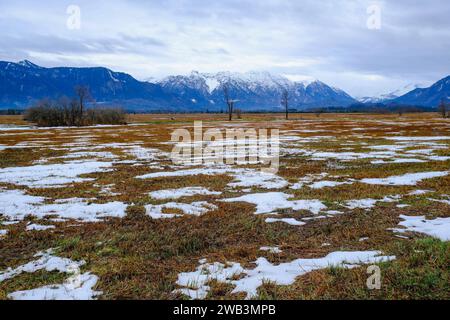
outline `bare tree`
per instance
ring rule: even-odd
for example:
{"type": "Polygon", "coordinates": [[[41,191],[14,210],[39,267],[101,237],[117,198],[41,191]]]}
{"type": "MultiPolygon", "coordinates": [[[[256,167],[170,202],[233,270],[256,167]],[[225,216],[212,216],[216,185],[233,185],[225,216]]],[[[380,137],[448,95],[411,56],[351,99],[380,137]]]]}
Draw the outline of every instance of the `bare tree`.
{"type": "Polygon", "coordinates": [[[240,109],[235,109],[235,113],[237,117],[237,119],[242,119],[242,110],[240,109]]]}
{"type": "Polygon", "coordinates": [[[82,125],[85,108],[85,101],[91,98],[90,91],[88,87],[86,86],[76,86],[75,88],[75,92],[78,99],[79,104],[79,108],[78,125],[82,125]]]}
{"type": "Polygon", "coordinates": [[[441,113],[442,117],[445,118],[447,117],[447,105],[443,98],[441,101],[441,102],[438,107],[439,113],[441,113]]]}
{"type": "Polygon", "coordinates": [[[315,111],[316,117],[320,118],[319,117],[326,111],[322,108],[320,108],[315,111]]]}
{"type": "Polygon", "coordinates": [[[287,89],[284,89],[282,93],[282,95],[281,104],[285,107],[285,111],[286,119],[287,121],[289,118],[289,93],[287,89]]]}
{"type": "Polygon", "coordinates": [[[225,101],[227,105],[228,113],[229,117],[229,121],[232,121],[232,118],[234,106],[235,100],[231,99],[230,92],[228,84],[226,84],[223,86],[223,90],[225,101]]]}

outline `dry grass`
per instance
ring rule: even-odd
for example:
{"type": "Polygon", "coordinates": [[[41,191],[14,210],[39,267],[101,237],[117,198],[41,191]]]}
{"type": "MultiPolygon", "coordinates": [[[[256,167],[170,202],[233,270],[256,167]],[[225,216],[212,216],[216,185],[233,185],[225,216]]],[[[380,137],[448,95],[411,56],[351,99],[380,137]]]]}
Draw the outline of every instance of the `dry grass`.
{"type": "MultiPolygon", "coordinates": [[[[26,222],[50,223],[31,218],[18,224],[2,227],[10,232],[0,243],[0,270],[30,261],[36,252],[56,247],[58,255],[88,262],[82,269],[100,276],[97,288],[104,292],[100,299],[183,299],[173,293],[178,273],[196,270],[199,259],[206,258],[211,262],[234,261],[248,267],[259,257],[264,256],[273,263],[287,262],[299,258],[322,257],[333,251],[380,250],[389,255],[397,255],[397,261],[381,264],[383,279],[382,290],[371,291],[366,288],[366,267],[347,270],[333,268],[313,272],[298,278],[292,286],[279,286],[268,283],[259,289],[259,299],[449,299],[449,244],[412,234],[411,239],[401,239],[386,229],[396,227],[402,214],[435,217],[450,217],[448,205],[427,200],[431,196],[436,198],[450,194],[450,176],[426,180],[415,186],[383,186],[358,183],[314,190],[306,187],[299,190],[279,189],[294,195],[296,199],[320,199],[333,209],[346,200],[402,195],[418,189],[433,189],[434,193],[420,196],[405,196],[400,203],[411,206],[397,209],[396,203],[381,203],[371,210],[352,210],[338,208],[345,213],[332,218],[313,220],[301,227],[264,223],[265,217],[254,215],[254,206],[247,203],[223,203],[219,199],[243,195],[242,191],[232,192],[224,189],[232,179],[229,175],[179,177],[144,180],[134,178],[145,173],[173,170],[169,160],[158,161],[162,169],[151,168],[151,163],[127,163],[135,158],[116,148],[104,148],[126,162],[115,164],[113,171],[85,175],[96,180],[60,188],[42,189],[2,185],[9,189],[25,189],[28,194],[47,197],[52,200],[77,197],[92,198],[94,202],[122,201],[129,205],[126,218],[95,223],[51,222],[57,229],[38,232],[25,232],[26,222]],[[201,186],[224,193],[220,196],[198,196],[178,200],[181,202],[208,201],[219,208],[200,217],[187,217],[165,220],[154,220],[145,215],[144,205],[163,203],[149,198],[148,192],[190,186],[201,186]],[[274,254],[259,251],[260,246],[280,246],[283,254],[274,254]],[[102,194],[102,188],[110,185],[112,194],[102,194]],[[368,236],[367,242],[358,240],[368,236]]],[[[0,145],[13,146],[20,144],[25,147],[0,150],[0,168],[33,165],[37,160],[48,159],[48,163],[61,163],[67,151],[63,147],[84,137],[90,139],[89,144],[123,143],[130,144],[140,143],[144,147],[170,152],[170,133],[177,128],[189,128],[194,120],[203,120],[205,126],[221,127],[228,124],[224,119],[227,115],[187,115],[130,115],[128,121],[145,125],[96,128],[82,128],[18,131],[0,131],[0,145]]],[[[315,115],[293,114],[290,121],[282,121],[283,115],[244,114],[236,123],[241,126],[279,128],[286,135],[298,135],[302,137],[331,136],[335,138],[303,143],[299,148],[344,152],[349,143],[355,144],[352,152],[369,151],[366,144],[390,144],[381,137],[395,133],[410,136],[449,136],[450,123],[433,114],[393,115],[315,115]],[[320,132],[293,132],[306,129],[320,132]]],[[[369,160],[339,161],[314,161],[299,155],[284,155],[278,175],[293,183],[308,174],[327,173],[347,179],[378,178],[414,172],[449,170],[450,161],[431,161],[423,163],[372,165],[369,160]]],[[[39,272],[19,276],[0,284],[0,299],[6,299],[9,292],[62,282],[62,274],[39,272]]],[[[238,299],[244,295],[231,295],[232,286],[212,282],[209,299],[238,299]]],[[[0,124],[23,124],[18,116],[0,116],[0,124]]],[[[307,212],[286,212],[296,219],[312,215],[307,212]]],[[[449,144],[446,149],[438,150],[441,156],[450,156],[449,144]]]]}

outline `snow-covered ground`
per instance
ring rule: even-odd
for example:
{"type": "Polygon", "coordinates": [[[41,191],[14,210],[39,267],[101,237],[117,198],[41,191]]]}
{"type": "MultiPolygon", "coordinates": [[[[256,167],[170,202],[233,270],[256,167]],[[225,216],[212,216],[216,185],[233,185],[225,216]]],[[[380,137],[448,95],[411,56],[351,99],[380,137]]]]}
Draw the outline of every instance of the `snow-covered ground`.
{"type": "Polygon", "coordinates": [[[201,187],[188,187],[186,188],[174,189],[154,191],[149,193],[150,197],[154,199],[160,200],[173,199],[177,199],[185,197],[191,197],[197,195],[219,195],[223,193],[221,192],[211,191],[205,188],[201,187]]]}
{"type": "Polygon", "coordinates": [[[179,274],[176,284],[182,288],[175,291],[194,299],[205,299],[210,289],[208,283],[213,280],[220,282],[232,284],[234,287],[232,293],[245,293],[248,300],[257,296],[257,289],[265,282],[270,282],[279,285],[292,285],[297,277],[316,270],[332,267],[353,268],[362,264],[378,263],[378,262],[394,260],[396,256],[383,256],[381,252],[377,251],[368,251],[364,252],[333,252],[322,258],[310,259],[297,259],[293,261],[276,265],[271,263],[265,258],[259,258],[253,263],[257,266],[252,269],[243,268],[240,263],[201,263],[197,270],[193,272],[183,273],[179,274]],[[238,276],[240,280],[233,280],[238,276]]]}
{"type": "Polygon", "coordinates": [[[400,228],[391,229],[395,232],[399,233],[412,232],[416,232],[428,235],[439,239],[443,241],[450,241],[450,218],[439,218],[427,220],[425,216],[410,216],[402,215],[399,217],[403,220],[399,224],[400,228]]]}
{"type": "MultiPolygon", "coordinates": [[[[252,217],[296,232],[323,218],[327,223],[344,215],[358,214],[358,208],[370,213],[375,207],[386,205],[409,215],[400,215],[400,224],[391,230],[398,236],[410,236],[415,232],[450,242],[450,218],[446,215],[439,218],[427,219],[424,212],[415,209],[413,200],[417,198],[445,208],[450,205],[449,196],[441,186],[433,184],[447,178],[450,173],[445,166],[450,159],[449,148],[450,137],[446,133],[435,136],[411,136],[409,129],[373,136],[370,131],[380,127],[365,128],[362,123],[349,123],[341,127],[339,133],[345,133],[345,139],[338,138],[333,123],[319,120],[306,120],[298,124],[298,129],[285,130],[276,144],[281,150],[280,159],[300,159],[299,165],[294,161],[276,173],[263,172],[258,166],[261,162],[252,162],[245,167],[242,163],[221,165],[201,162],[212,158],[205,154],[195,159],[193,164],[175,164],[170,162],[170,153],[162,150],[174,142],[152,140],[159,134],[150,127],[142,132],[136,128],[135,133],[139,138],[132,140],[118,140],[128,133],[129,128],[104,126],[85,128],[40,128],[12,126],[0,126],[1,136],[0,152],[23,149],[31,152],[43,149],[58,151],[58,155],[44,157],[16,167],[5,165],[0,168],[0,241],[7,241],[15,235],[14,227],[33,236],[58,234],[66,221],[75,220],[78,226],[84,223],[100,223],[109,218],[124,219],[129,206],[143,206],[148,216],[163,223],[176,223],[180,220],[200,219],[226,205],[234,208],[238,215],[241,203],[251,204],[254,214],[263,217],[252,217]],[[58,188],[76,191],[77,184],[93,185],[100,197],[94,198],[60,197],[58,188]],[[142,190],[131,189],[132,194],[118,181],[109,181],[108,177],[119,168],[142,190]],[[340,201],[327,193],[355,191],[359,186],[375,192],[389,188],[391,194],[373,195],[354,192],[354,200],[346,195],[340,201]],[[223,176],[231,178],[224,183],[208,185],[201,177],[223,176]],[[105,142],[95,134],[101,130],[112,138],[111,142],[105,142]],[[360,168],[378,169],[367,176],[360,168]],[[170,185],[155,187],[156,180],[163,185],[166,178],[170,185]],[[186,184],[196,176],[195,185],[186,184]],[[333,148],[324,148],[329,143],[334,143],[333,148]],[[397,170],[389,175],[391,166],[397,170]],[[421,216],[409,216],[418,211],[421,216]],[[360,172],[356,179],[353,170],[360,172]],[[29,222],[28,215],[36,218],[29,222]],[[54,191],[57,197],[48,196],[54,191]]],[[[244,293],[248,299],[256,297],[258,288],[267,280],[279,285],[291,285],[297,277],[312,271],[334,266],[347,268],[396,259],[370,248],[374,251],[336,251],[317,259],[297,259],[291,262],[273,263],[262,257],[253,262],[255,267],[244,268],[240,263],[208,263],[203,259],[196,271],[179,274],[176,291],[194,299],[204,299],[210,290],[209,281],[214,280],[234,285],[233,293],[244,293]]],[[[102,293],[94,290],[99,278],[87,271],[72,275],[72,269],[87,268],[86,262],[57,257],[51,250],[36,255],[35,260],[20,266],[0,271],[0,283],[26,273],[42,270],[68,274],[63,283],[7,294],[10,299],[94,299],[102,293]]],[[[278,242],[280,247],[262,246],[258,243],[259,255],[271,257],[282,257],[289,247],[289,243],[278,242]]],[[[408,123],[366,121],[375,125],[408,127],[408,123]]],[[[210,148],[227,147],[230,143],[225,140],[203,144],[210,148]]],[[[224,128],[252,126],[252,122],[223,124],[224,128]]],[[[356,245],[370,244],[369,238],[360,234],[356,245]]],[[[245,141],[237,141],[236,151],[245,151],[245,141]]],[[[235,155],[225,151],[220,154],[227,160],[235,155]]],[[[334,240],[327,240],[321,247],[336,245],[334,240]]],[[[274,122],[273,127],[283,128],[283,122],[274,122]]],[[[180,128],[179,124],[173,124],[173,129],[180,128]]]]}

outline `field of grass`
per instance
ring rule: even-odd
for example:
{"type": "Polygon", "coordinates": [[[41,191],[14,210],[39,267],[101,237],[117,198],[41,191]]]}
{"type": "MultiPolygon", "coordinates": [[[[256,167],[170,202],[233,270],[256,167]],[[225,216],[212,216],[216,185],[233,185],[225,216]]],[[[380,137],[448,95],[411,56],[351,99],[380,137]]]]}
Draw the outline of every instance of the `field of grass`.
{"type": "Polygon", "coordinates": [[[38,287],[51,294],[72,275],[66,268],[56,268],[46,261],[35,263],[33,270],[19,267],[39,259],[36,254],[51,249],[50,258],[67,258],[73,263],[80,262],[81,274],[96,280],[89,284],[82,281],[83,293],[97,292],[81,298],[112,299],[186,299],[190,298],[226,299],[450,299],[450,121],[431,113],[406,115],[294,114],[288,122],[276,114],[244,114],[241,119],[229,123],[224,115],[129,115],[129,125],[70,128],[31,128],[17,116],[0,116],[0,281],[0,299],[15,298],[14,292],[22,291],[25,298],[38,287]],[[174,130],[184,128],[192,131],[193,122],[200,120],[205,128],[263,128],[280,130],[281,150],[279,171],[267,180],[261,179],[260,165],[229,165],[226,170],[208,173],[203,166],[174,166],[169,156],[172,150],[171,135],[174,130]],[[372,261],[343,261],[321,265],[317,260],[335,253],[371,253],[380,259],[372,261]],[[367,266],[376,264],[380,267],[381,285],[380,289],[369,289],[367,266]],[[157,196],[162,189],[172,196],[180,189],[193,187],[205,191],[182,195],[175,199],[157,196]],[[255,294],[236,290],[236,285],[248,285],[253,280],[257,281],[255,294]],[[17,269],[14,275],[7,276],[8,268],[17,269]],[[197,168],[197,174],[180,172],[197,168]],[[271,223],[268,218],[285,220],[271,223]]]}

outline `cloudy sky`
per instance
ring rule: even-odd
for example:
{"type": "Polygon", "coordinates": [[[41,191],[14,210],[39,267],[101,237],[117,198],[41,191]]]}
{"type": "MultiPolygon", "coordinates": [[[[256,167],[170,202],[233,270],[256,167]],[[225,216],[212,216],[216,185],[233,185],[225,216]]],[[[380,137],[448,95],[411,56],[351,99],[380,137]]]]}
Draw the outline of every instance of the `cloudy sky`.
{"type": "Polygon", "coordinates": [[[393,91],[411,83],[426,86],[450,74],[450,0],[392,0],[378,1],[356,0],[223,0],[89,0],[40,0],[0,0],[0,60],[16,61],[27,59],[44,66],[104,66],[131,74],[139,79],[158,78],[171,74],[186,74],[193,70],[204,72],[266,70],[300,80],[314,78],[341,88],[356,97],[376,95],[393,91]]]}

